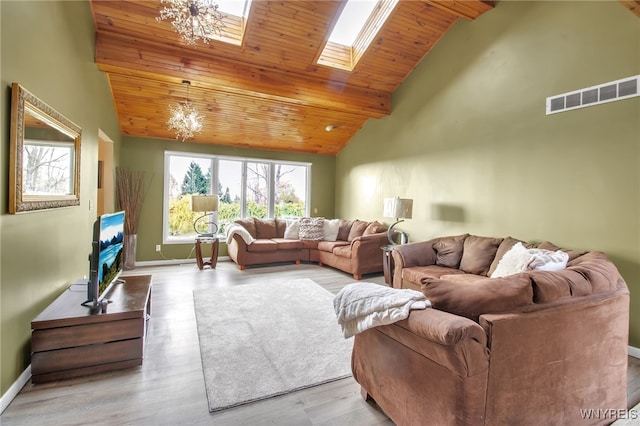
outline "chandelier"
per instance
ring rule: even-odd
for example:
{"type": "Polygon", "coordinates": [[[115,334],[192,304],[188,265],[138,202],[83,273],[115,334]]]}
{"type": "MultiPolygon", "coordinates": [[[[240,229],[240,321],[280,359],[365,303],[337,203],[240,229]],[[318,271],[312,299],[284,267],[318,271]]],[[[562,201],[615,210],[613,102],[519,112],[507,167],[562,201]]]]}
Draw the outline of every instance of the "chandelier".
{"type": "Polygon", "coordinates": [[[218,10],[219,5],[212,0],[159,0],[163,3],[169,4],[160,11],[160,17],[156,18],[157,22],[168,18],[174,28],[188,44],[193,45],[200,39],[205,43],[209,44],[209,38],[215,34],[221,35],[221,30],[224,25],[222,21],[224,17],[218,10]]]}
{"type": "Polygon", "coordinates": [[[190,82],[184,79],[181,83],[187,87],[187,99],[184,103],[179,103],[175,106],[169,106],[170,113],[170,117],[167,123],[169,130],[175,130],[176,135],[176,139],[181,139],[183,143],[187,139],[193,138],[195,132],[201,132],[203,124],[202,122],[204,117],[198,113],[197,109],[189,102],[189,92],[190,82]]]}

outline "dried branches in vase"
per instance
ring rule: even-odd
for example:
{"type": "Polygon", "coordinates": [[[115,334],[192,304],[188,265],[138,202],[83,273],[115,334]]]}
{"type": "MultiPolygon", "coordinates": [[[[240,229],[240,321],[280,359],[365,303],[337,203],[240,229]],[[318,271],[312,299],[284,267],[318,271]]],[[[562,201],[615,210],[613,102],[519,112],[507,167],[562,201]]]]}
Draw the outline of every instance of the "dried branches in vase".
{"type": "Polygon", "coordinates": [[[124,225],[125,241],[124,255],[125,259],[124,265],[125,269],[131,269],[135,268],[135,260],[137,231],[139,219],[144,197],[144,182],[145,172],[141,171],[135,171],[116,167],[116,188],[117,196],[120,208],[125,211],[125,221],[124,225]]]}

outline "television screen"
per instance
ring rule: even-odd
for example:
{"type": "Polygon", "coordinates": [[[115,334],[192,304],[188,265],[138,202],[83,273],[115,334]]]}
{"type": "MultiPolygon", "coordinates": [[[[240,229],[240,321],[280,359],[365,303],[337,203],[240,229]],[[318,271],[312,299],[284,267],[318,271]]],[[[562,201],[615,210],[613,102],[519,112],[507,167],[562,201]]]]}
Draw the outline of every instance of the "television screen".
{"type": "Polygon", "coordinates": [[[123,267],[124,216],[125,211],[115,213],[102,215],[99,219],[99,232],[98,239],[99,249],[98,260],[96,266],[98,282],[98,294],[101,298],[108,289],[111,284],[116,280],[122,271],[123,267]]]}

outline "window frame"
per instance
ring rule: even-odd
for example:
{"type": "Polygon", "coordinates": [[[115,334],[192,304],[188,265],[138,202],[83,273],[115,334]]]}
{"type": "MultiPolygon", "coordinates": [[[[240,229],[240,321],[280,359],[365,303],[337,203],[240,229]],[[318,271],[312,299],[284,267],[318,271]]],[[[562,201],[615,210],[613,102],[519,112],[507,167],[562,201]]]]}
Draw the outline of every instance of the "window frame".
{"type": "Polygon", "coordinates": [[[275,165],[288,165],[305,168],[305,216],[310,216],[312,166],[312,162],[267,159],[250,157],[226,156],[222,155],[165,150],[164,154],[163,187],[163,210],[162,214],[163,228],[162,236],[163,244],[191,244],[194,240],[193,236],[186,236],[182,238],[173,237],[169,239],[169,229],[168,225],[169,213],[170,184],[171,180],[170,163],[172,157],[180,157],[206,159],[211,160],[211,182],[210,193],[217,194],[219,178],[219,161],[224,160],[241,162],[241,175],[240,194],[241,200],[240,217],[245,218],[247,214],[247,163],[264,163],[269,164],[269,172],[267,217],[274,217],[276,192],[275,187],[275,165]]]}

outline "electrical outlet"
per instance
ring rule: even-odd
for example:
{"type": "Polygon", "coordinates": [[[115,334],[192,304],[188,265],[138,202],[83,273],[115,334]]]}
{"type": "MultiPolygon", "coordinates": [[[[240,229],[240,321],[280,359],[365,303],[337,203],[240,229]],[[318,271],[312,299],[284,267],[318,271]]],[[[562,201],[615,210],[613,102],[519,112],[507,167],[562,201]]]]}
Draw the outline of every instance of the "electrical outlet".
{"type": "Polygon", "coordinates": [[[161,245],[159,244],[157,245],[156,246],[156,252],[160,252],[161,250],[161,245]]]}

